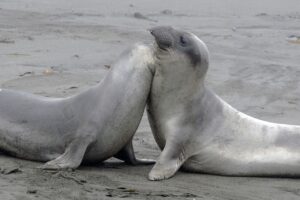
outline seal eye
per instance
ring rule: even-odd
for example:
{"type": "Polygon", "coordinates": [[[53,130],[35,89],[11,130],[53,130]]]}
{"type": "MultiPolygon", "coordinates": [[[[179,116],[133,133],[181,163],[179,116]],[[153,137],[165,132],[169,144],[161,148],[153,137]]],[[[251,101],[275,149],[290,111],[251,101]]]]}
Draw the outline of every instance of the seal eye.
{"type": "Polygon", "coordinates": [[[180,38],[180,43],[182,46],[186,46],[187,45],[187,41],[185,37],[181,35],[180,38]]]}

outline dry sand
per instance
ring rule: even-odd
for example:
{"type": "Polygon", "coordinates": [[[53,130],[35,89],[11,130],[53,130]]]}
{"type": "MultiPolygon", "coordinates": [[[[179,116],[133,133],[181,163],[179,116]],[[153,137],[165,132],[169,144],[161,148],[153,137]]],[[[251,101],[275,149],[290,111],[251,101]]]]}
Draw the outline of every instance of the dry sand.
{"type": "MultiPolygon", "coordinates": [[[[176,0],[168,1],[154,0],[150,1],[132,0],[101,0],[0,0],[0,56],[1,62],[0,87],[22,90],[46,96],[61,97],[77,93],[99,82],[107,72],[109,67],[122,51],[135,42],[144,41],[148,42],[152,39],[146,29],[159,25],[170,25],[192,31],[206,42],[211,52],[211,65],[207,78],[209,86],[233,106],[246,113],[258,118],[270,121],[293,124],[300,124],[300,41],[294,36],[300,36],[300,7],[299,0],[254,0],[250,1],[234,0],[194,0],[186,1],[176,0]]],[[[135,199],[246,199],[300,199],[300,183],[299,179],[226,177],[179,172],[172,179],[160,182],[149,182],[146,177],[152,166],[131,167],[114,160],[97,166],[81,167],[77,171],[51,173],[36,169],[41,163],[26,161],[0,155],[0,200],[17,199],[135,199]]],[[[137,156],[156,159],[160,152],[153,139],[146,117],[144,117],[134,141],[137,156]]]]}

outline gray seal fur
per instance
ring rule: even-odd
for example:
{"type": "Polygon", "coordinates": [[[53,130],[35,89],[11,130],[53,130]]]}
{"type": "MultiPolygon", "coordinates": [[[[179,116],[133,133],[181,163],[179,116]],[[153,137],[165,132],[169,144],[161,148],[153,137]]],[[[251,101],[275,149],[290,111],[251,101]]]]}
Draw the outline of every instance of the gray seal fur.
{"type": "Polygon", "coordinates": [[[170,27],[157,27],[150,30],[157,43],[156,67],[147,109],[150,123],[154,136],[162,152],[149,175],[149,180],[160,180],[172,177],[180,167],[186,170],[194,172],[233,176],[275,176],[294,177],[300,175],[300,126],[273,123],[260,120],[249,116],[236,110],[207,88],[205,84],[205,77],[209,64],[209,54],[206,45],[194,34],[174,29],[170,27]]]}
{"type": "Polygon", "coordinates": [[[99,84],[75,96],[64,98],[49,98],[22,92],[5,89],[0,89],[0,149],[10,154],[20,158],[31,160],[48,162],[40,168],[47,169],[53,169],[76,168],[83,162],[92,163],[99,162],[114,156],[132,164],[149,164],[154,162],[147,160],[138,160],[135,158],[132,146],[132,138],[138,126],[143,114],[150,88],[153,76],[151,70],[151,66],[153,62],[152,49],[146,45],[136,44],[134,48],[125,52],[99,84]]]}

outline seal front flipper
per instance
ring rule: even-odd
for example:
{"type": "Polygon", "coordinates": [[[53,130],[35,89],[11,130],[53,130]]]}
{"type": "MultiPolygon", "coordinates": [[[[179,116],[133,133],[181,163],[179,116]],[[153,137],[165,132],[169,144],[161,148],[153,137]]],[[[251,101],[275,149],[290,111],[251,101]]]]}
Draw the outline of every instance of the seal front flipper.
{"type": "Polygon", "coordinates": [[[158,160],[150,172],[148,178],[153,181],[167,179],[173,176],[176,172],[182,165],[187,159],[184,148],[178,148],[179,146],[184,147],[181,145],[177,145],[171,144],[167,142],[158,160]]]}
{"type": "Polygon", "coordinates": [[[80,137],[73,140],[67,147],[64,153],[55,159],[49,161],[43,165],[38,168],[40,168],[46,170],[51,170],[70,169],[74,169],[78,168],[82,161],[85,154],[87,148],[94,140],[90,138],[84,138],[80,137]]]}
{"type": "Polygon", "coordinates": [[[135,155],[132,143],[132,139],[130,139],[130,141],[117,153],[114,157],[124,161],[126,163],[132,165],[150,165],[155,163],[155,161],[150,159],[137,159],[135,156],[135,155]]]}

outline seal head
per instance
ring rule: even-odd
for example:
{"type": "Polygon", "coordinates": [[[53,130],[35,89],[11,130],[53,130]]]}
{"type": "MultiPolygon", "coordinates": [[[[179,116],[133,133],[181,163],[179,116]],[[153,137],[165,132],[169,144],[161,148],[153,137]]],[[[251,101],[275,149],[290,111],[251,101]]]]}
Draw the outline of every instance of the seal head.
{"type": "MultiPolygon", "coordinates": [[[[194,41],[199,39],[192,34],[184,31],[179,31],[174,29],[174,28],[167,26],[158,26],[160,27],[155,27],[149,30],[154,37],[159,48],[163,50],[168,51],[172,50],[174,51],[178,51],[178,53],[182,53],[187,56],[190,60],[191,63],[195,66],[201,63],[201,54],[197,44],[199,42],[195,43],[194,41]]],[[[205,46],[206,45],[202,42],[201,46],[205,46]]]]}

